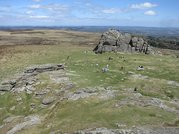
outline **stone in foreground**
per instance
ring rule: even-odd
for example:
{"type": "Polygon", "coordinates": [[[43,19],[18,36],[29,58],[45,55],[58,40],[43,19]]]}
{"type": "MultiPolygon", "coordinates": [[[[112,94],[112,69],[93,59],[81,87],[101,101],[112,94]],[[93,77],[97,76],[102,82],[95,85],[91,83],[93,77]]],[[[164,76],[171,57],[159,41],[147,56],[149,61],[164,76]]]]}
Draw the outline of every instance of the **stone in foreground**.
{"type": "Polygon", "coordinates": [[[42,104],[47,105],[51,104],[54,100],[54,98],[52,97],[47,97],[49,98],[45,98],[42,100],[42,104]]]}

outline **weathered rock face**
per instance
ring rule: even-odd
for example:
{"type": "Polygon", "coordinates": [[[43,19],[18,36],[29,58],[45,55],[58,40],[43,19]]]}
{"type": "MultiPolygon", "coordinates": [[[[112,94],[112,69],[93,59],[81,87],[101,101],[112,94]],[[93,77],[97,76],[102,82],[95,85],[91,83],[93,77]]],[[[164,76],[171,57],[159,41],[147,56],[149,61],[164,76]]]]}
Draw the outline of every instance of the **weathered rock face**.
{"type": "Polygon", "coordinates": [[[12,80],[4,81],[0,83],[0,91],[7,91],[20,92],[25,90],[30,92],[32,89],[33,91],[33,84],[37,81],[35,76],[37,76],[39,74],[44,72],[55,71],[62,69],[64,69],[64,65],[60,64],[46,64],[48,65],[35,66],[28,68],[24,71],[25,72],[21,74],[20,73],[18,77],[12,80]]]}
{"type": "Polygon", "coordinates": [[[117,30],[110,30],[102,34],[101,38],[98,45],[97,45],[93,51],[96,53],[110,52],[114,51],[115,52],[119,51],[122,52],[138,52],[148,54],[151,52],[151,49],[147,42],[142,38],[140,37],[132,37],[132,35],[127,33],[123,34],[121,33],[117,30]]]}

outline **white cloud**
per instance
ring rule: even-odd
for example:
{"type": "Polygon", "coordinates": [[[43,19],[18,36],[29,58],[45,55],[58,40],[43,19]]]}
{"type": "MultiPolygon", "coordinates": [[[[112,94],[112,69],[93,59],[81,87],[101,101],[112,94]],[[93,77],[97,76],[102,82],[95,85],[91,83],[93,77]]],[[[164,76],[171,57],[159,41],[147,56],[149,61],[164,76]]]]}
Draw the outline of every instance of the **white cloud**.
{"type": "Polygon", "coordinates": [[[148,2],[144,2],[146,3],[136,4],[132,4],[130,7],[130,8],[135,9],[147,9],[152,8],[157,6],[157,4],[150,3],[148,2]]]}
{"type": "Polygon", "coordinates": [[[68,11],[69,7],[65,5],[59,4],[52,4],[44,5],[36,4],[34,5],[33,5],[28,6],[32,9],[44,9],[57,12],[61,12],[68,11]]]}
{"type": "Polygon", "coordinates": [[[25,12],[27,13],[25,14],[32,14],[34,12],[30,10],[25,12]]]}
{"type": "Polygon", "coordinates": [[[153,16],[157,14],[155,13],[157,12],[150,10],[143,13],[146,15],[153,16]]]}
{"type": "Polygon", "coordinates": [[[103,9],[102,12],[106,14],[114,14],[120,12],[120,10],[115,8],[111,8],[107,9],[103,9]]]}
{"type": "Polygon", "coordinates": [[[46,19],[50,17],[48,16],[43,15],[45,16],[42,15],[40,16],[41,15],[37,15],[35,16],[31,16],[28,18],[37,19],[46,19]]]}
{"type": "Polygon", "coordinates": [[[29,7],[33,9],[37,9],[41,8],[41,5],[37,4],[38,5],[32,5],[29,7]]]}
{"type": "Polygon", "coordinates": [[[35,2],[41,2],[43,0],[32,0],[35,2]]]}
{"type": "Polygon", "coordinates": [[[59,4],[48,4],[50,5],[41,6],[41,8],[46,9],[53,11],[58,11],[62,12],[63,11],[67,11],[68,10],[68,6],[59,4]]]}

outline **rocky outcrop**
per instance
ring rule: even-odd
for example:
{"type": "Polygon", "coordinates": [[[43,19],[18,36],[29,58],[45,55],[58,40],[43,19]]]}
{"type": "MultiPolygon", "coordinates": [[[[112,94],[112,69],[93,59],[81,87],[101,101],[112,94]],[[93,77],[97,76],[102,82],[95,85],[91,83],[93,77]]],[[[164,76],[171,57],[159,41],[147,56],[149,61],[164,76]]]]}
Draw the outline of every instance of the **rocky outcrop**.
{"type": "Polygon", "coordinates": [[[44,72],[55,71],[62,69],[64,69],[64,65],[60,64],[47,64],[45,65],[34,66],[29,68],[28,68],[23,72],[25,73],[20,74],[15,78],[12,80],[5,81],[1,83],[0,84],[0,91],[9,91],[20,92],[25,90],[30,93],[33,89],[32,85],[35,83],[36,83],[37,80],[35,76],[37,76],[39,74],[44,72]]]}
{"type": "Polygon", "coordinates": [[[112,30],[106,31],[108,32],[103,33],[100,39],[99,44],[95,47],[93,51],[96,53],[112,52],[112,51],[116,52],[120,51],[121,52],[136,52],[148,54],[152,51],[150,46],[149,45],[143,38],[139,37],[132,36],[131,34],[126,33],[122,34],[117,30],[110,29],[112,30]]]}
{"type": "Polygon", "coordinates": [[[35,125],[37,125],[41,123],[41,120],[39,116],[37,115],[32,115],[24,118],[24,122],[17,124],[10,130],[6,133],[9,134],[13,134],[17,133],[23,129],[31,127],[35,125]]]}
{"type": "Polygon", "coordinates": [[[61,70],[59,69],[64,69],[64,66],[61,64],[56,64],[58,65],[52,64],[45,64],[47,65],[34,66],[27,68],[25,72],[23,73],[35,73],[33,72],[40,73],[50,71],[61,70]]]}
{"type": "Polygon", "coordinates": [[[114,106],[116,107],[120,107],[128,105],[134,106],[145,107],[151,107],[149,106],[157,107],[166,111],[175,113],[179,113],[177,103],[173,102],[172,105],[173,103],[173,108],[171,105],[170,107],[167,105],[165,105],[169,102],[156,98],[151,98],[142,96],[140,93],[136,93],[134,94],[133,95],[133,96],[123,99],[119,100],[121,101],[119,102],[114,106]]]}
{"type": "Polygon", "coordinates": [[[79,89],[74,92],[68,92],[66,96],[67,99],[72,101],[76,101],[76,100],[88,98],[93,96],[94,98],[94,96],[98,98],[103,100],[107,100],[115,97],[115,94],[118,92],[109,88],[106,89],[102,87],[96,87],[92,88],[88,87],[88,88],[79,89]]]}
{"type": "Polygon", "coordinates": [[[75,132],[74,134],[178,134],[179,130],[179,128],[136,128],[136,127],[129,129],[109,129],[104,127],[102,128],[88,129],[75,132]]]}

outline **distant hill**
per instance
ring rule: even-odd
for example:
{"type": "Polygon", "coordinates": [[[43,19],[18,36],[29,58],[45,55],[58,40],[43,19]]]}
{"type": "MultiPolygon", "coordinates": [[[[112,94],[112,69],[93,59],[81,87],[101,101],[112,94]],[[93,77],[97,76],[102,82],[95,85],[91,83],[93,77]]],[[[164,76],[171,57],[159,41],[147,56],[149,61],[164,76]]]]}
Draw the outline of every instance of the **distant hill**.
{"type": "Polygon", "coordinates": [[[19,30],[26,30],[43,29],[68,30],[84,32],[95,32],[102,33],[109,30],[110,29],[116,29],[123,33],[129,33],[133,35],[136,35],[141,36],[147,39],[150,45],[155,47],[164,48],[170,49],[179,50],[179,28],[168,28],[150,27],[138,27],[120,26],[49,26],[51,27],[45,26],[0,26],[0,30],[6,30],[10,31],[19,30]]]}
{"type": "Polygon", "coordinates": [[[179,28],[168,28],[150,27],[138,27],[120,26],[0,26],[0,30],[19,30],[30,29],[28,30],[37,29],[57,29],[72,30],[76,31],[91,32],[104,32],[112,28],[113,29],[117,29],[121,31],[122,32],[127,32],[129,33],[142,35],[149,36],[167,36],[167,37],[174,36],[179,36],[179,28]]]}

